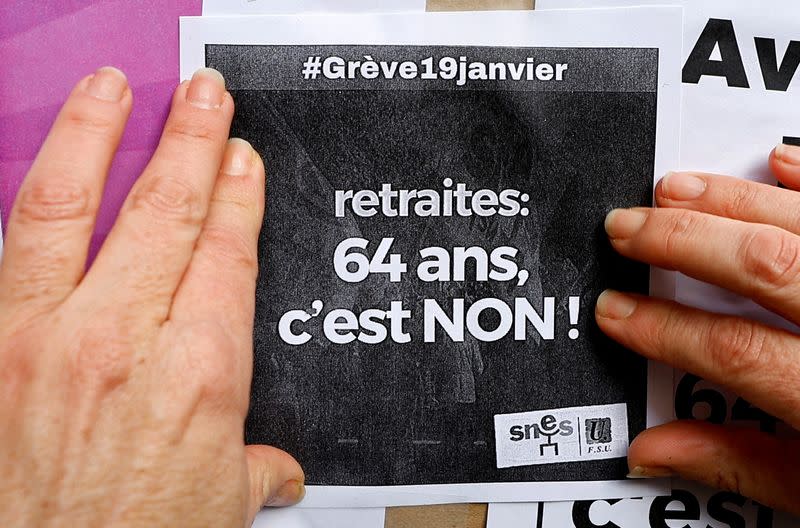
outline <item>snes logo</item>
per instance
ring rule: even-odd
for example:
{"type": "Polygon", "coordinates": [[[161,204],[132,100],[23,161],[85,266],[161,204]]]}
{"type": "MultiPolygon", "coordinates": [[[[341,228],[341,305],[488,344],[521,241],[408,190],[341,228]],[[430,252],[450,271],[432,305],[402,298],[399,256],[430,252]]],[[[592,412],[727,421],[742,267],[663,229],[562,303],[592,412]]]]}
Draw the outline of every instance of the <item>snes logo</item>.
{"type": "Polygon", "coordinates": [[[513,467],[549,463],[618,458],[627,456],[628,439],[627,406],[623,404],[580,407],[500,415],[495,415],[495,433],[498,468],[513,467]]]}
{"type": "Polygon", "coordinates": [[[527,440],[537,440],[544,437],[547,441],[539,444],[539,451],[541,456],[545,456],[547,449],[552,450],[555,456],[559,456],[559,451],[558,442],[554,441],[555,437],[562,436],[568,437],[573,435],[575,430],[572,420],[565,420],[559,421],[553,414],[549,414],[542,417],[538,423],[512,426],[509,431],[511,442],[517,442],[527,440]]]}

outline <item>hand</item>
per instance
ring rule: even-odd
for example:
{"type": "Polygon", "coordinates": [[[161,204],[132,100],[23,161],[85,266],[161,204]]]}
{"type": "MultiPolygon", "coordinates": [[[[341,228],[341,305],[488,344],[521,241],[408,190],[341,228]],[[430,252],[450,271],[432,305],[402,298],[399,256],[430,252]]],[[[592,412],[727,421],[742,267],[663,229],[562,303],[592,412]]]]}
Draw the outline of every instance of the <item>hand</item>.
{"type": "MultiPolygon", "coordinates": [[[[614,248],[623,255],[684,274],[746,296],[795,323],[800,323],[800,193],[800,147],[780,146],[770,156],[771,170],[792,191],[728,177],[691,173],[669,174],[656,188],[657,209],[616,210],[607,216],[606,229],[614,248]]],[[[602,330],[614,339],[652,359],[666,363],[732,389],[752,403],[786,422],[792,428],[800,431],[800,336],[741,318],[713,314],[661,300],[606,291],[597,302],[596,319],[602,330]]],[[[642,477],[675,475],[746,495],[766,505],[800,514],[800,440],[692,421],[672,423],[646,431],[633,442],[628,456],[632,474],[642,477]]]]}
{"type": "Polygon", "coordinates": [[[244,446],[243,426],[248,407],[252,365],[252,337],[258,238],[264,206],[264,169],[261,159],[244,140],[226,142],[235,105],[219,72],[203,70],[177,88],[159,147],[127,199],[115,225],[93,265],[85,272],[87,253],[105,179],[131,109],[132,94],[122,73],[105,67],[79,83],[64,106],[20,190],[10,218],[0,280],[0,527],[246,526],[264,504],[288,505],[302,498],[304,475],[297,462],[287,454],[267,446],[244,446]]]}

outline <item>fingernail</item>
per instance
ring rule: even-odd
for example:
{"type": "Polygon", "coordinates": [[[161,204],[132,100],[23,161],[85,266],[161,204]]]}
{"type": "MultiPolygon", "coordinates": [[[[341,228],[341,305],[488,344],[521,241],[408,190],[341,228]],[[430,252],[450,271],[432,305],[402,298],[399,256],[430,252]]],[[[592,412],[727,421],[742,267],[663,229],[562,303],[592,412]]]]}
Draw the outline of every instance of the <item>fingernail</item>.
{"type": "Polygon", "coordinates": [[[775,150],[775,154],[778,159],[788,164],[795,165],[800,165],[800,147],[792,145],[780,144],[775,150]]]}
{"type": "Polygon", "coordinates": [[[233,176],[240,176],[248,174],[252,166],[253,158],[253,148],[247,141],[237,138],[233,138],[228,141],[228,144],[223,161],[222,168],[222,173],[233,176]]]}
{"type": "Polygon", "coordinates": [[[596,314],[601,317],[620,320],[628,318],[635,310],[638,303],[634,298],[613,290],[605,290],[598,298],[596,306],[596,314]]]}
{"type": "Polygon", "coordinates": [[[276,493],[269,498],[265,504],[268,507],[283,507],[295,505],[301,501],[305,495],[305,487],[303,482],[295,480],[290,480],[283,485],[276,493]]]}
{"type": "Polygon", "coordinates": [[[633,468],[627,476],[628,479],[645,479],[666,478],[675,476],[674,472],[668,468],[660,467],[646,467],[638,466],[633,468]]]}
{"type": "Polygon", "coordinates": [[[128,86],[127,79],[123,72],[113,67],[104,67],[97,70],[89,80],[86,90],[89,95],[101,100],[113,102],[120,102],[128,86]]]}
{"type": "Polygon", "coordinates": [[[691,174],[685,173],[677,173],[673,172],[666,175],[662,181],[662,191],[666,198],[681,201],[693,200],[698,198],[706,191],[706,184],[705,180],[691,174]]]}
{"type": "Polygon", "coordinates": [[[638,232],[646,221],[648,215],[644,211],[636,209],[615,209],[608,214],[605,221],[605,228],[607,233],[610,238],[630,238],[638,232]]]}
{"type": "Polygon", "coordinates": [[[219,108],[222,104],[225,92],[225,82],[223,76],[216,70],[209,68],[203,68],[194,73],[188,88],[186,97],[188,102],[194,106],[205,109],[214,109],[219,108]]]}

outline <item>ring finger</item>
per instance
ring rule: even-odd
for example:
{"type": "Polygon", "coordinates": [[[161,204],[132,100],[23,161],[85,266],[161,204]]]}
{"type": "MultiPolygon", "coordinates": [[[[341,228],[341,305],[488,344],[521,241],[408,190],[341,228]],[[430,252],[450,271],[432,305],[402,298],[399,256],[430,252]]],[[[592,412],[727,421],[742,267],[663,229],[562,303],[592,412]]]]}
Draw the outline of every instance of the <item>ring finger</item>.
{"type": "Polygon", "coordinates": [[[611,338],[651,359],[663,362],[728,387],[761,408],[796,427],[800,425],[800,371],[795,350],[800,349],[800,336],[737,317],[717,315],[691,308],[672,302],[647,297],[607,291],[599,297],[596,308],[596,318],[599,326],[611,338]]]}
{"type": "Polygon", "coordinates": [[[28,311],[41,310],[58,303],[71,293],[84,274],[88,249],[107,174],[131,110],[132,95],[124,74],[113,68],[101,68],[76,86],[58,116],[22,186],[11,214],[0,278],[0,291],[5,298],[14,301],[25,301],[24,309],[28,311]]]}

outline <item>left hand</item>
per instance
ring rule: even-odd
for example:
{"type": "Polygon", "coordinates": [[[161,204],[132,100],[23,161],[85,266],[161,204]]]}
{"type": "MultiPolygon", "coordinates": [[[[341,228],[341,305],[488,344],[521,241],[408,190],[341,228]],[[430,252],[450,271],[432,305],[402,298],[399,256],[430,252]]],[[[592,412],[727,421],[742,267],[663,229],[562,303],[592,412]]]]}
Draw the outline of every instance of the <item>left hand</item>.
{"type": "MultiPolygon", "coordinates": [[[[788,190],[729,177],[695,173],[673,173],[664,178],[656,188],[657,209],[638,208],[612,211],[606,219],[606,229],[614,248],[622,255],[714,284],[750,298],[794,323],[800,324],[800,193],[800,147],[779,146],[770,156],[770,167],[788,190]]],[[[668,301],[607,291],[599,298],[595,316],[601,329],[615,340],[653,360],[661,361],[725,386],[795,429],[800,431],[800,335],[738,317],[713,314],[668,301]]],[[[640,435],[630,447],[629,464],[634,477],[678,476],[746,495],[764,504],[800,515],[800,440],[694,421],[681,421],[654,428],[640,435]]]]}

